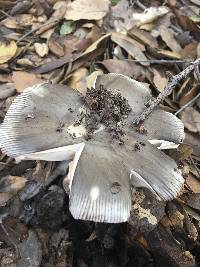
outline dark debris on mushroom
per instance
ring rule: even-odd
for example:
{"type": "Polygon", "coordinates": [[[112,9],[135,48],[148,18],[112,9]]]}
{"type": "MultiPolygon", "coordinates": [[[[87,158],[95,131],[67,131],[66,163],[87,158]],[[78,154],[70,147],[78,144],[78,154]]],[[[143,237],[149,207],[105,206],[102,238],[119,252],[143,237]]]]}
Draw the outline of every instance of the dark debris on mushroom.
{"type": "MultiPolygon", "coordinates": [[[[172,114],[158,109],[152,112],[142,125],[135,127],[132,122],[136,116],[143,111],[148,100],[151,96],[149,89],[141,83],[120,74],[111,73],[98,76],[92,89],[88,90],[85,97],[81,96],[75,91],[64,85],[39,84],[27,89],[14,99],[0,128],[1,141],[0,146],[4,153],[19,160],[30,160],[37,159],[55,161],[71,160],[68,174],[64,180],[63,185],[70,197],[69,208],[73,218],[98,222],[119,223],[134,219],[134,211],[138,210],[139,217],[144,216],[144,208],[134,202],[134,197],[138,188],[146,188],[147,192],[151,192],[158,201],[167,201],[177,197],[181,192],[184,182],[182,175],[175,161],[162,150],[176,147],[184,140],[184,128],[182,122],[172,114]]],[[[153,225],[158,223],[150,209],[147,214],[153,225]]]]}

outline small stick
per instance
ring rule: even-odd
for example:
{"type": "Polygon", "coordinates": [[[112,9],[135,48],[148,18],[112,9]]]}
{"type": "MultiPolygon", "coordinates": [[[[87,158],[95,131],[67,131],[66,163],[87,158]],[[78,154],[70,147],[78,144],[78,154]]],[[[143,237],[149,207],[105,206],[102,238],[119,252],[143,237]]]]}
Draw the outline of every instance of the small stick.
{"type": "Polygon", "coordinates": [[[181,112],[187,107],[189,106],[194,102],[200,97],[200,91],[195,97],[188,102],[177,111],[173,114],[176,116],[181,112]]]}
{"type": "Polygon", "coordinates": [[[134,118],[136,119],[132,122],[136,125],[145,120],[145,119],[158,105],[162,100],[171,93],[173,89],[177,84],[179,82],[186,77],[195,69],[198,64],[200,64],[200,58],[194,61],[194,62],[181,72],[180,73],[176,75],[171,77],[168,82],[164,89],[158,96],[150,105],[148,108],[146,108],[138,117],[134,118]]]}
{"type": "Polygon", "coordinates": [[[143,62],[145,63],[147,62],[153,64],[167,64],[165,63],[169,64],[168,63],[172,64],[176,63],[181,64],[186,63],[190,63],[193,61],[189,60],[167,60],[163,59],[159,60],[135,60],[123,59],[123,61],[133,62],[140,63],[140,62],[143,63],[143,62]]]}

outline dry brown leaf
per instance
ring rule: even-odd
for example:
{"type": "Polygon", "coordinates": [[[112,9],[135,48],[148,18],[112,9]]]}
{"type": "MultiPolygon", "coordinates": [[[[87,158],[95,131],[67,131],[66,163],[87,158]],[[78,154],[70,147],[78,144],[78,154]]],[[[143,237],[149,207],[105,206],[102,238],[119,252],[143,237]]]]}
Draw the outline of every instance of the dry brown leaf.
{"type": "Polygon", "coordinates": [[[88,1],[82,0],[76,0],[72,2],[70,2],[68,3],[67,8],[65,15],[65,19],[70,20],[74,20],[74,21],[83,19],[90,20],[99,20],[103,18],[105,16],[109,9],[110,1],[108,0],[86,0],[88,1]]]}
{"type": "Polygon", "coordinates": [[[64,56],[65,52],[64,54],[64,49],[63,45],[61,45],[57,38],[56,38],[52,35],[50,39],[49,40],[48,45],[51,52],[55,55],[59,57],[60,57],[64,56]]]}
{"type": "Polygon", "coordinates": [[[180,54],[181,54],[181,58],[190,58],[195,59],[197,56],[197,43],[191,43],[187,45],[186,45],[182,50],[180,54]]]}
{"type": "Polygon", "coordinates": [[[200,42],[197,46],[197,58],[199,58],[200,56],[200,42]]]}
{"type": "Polygon", "coordinates": [[[0,193],[0,207],[3,206],[5,206],[7,202],[11,199],[13,195],[10,193],[4,192],[6,193],[0,193]]]}
{"type": "Polygon", "coordinates": [[[108,59],[101,62],[97,62],[103,65],[108,71],[109,72],[117,73],[125,75],[130,77],[134,77],[136,79],[141,75],[143,71],[143,67],[134,63],[134,62],[123,60],[108,59]]]}
{"type": "Polygon", "coordinates": [[[193,151],[191,146],[187,144],[180,144],[178,148],[178,151],[180,155],[180,160],[184,160],[188,159],[191,155],[193,151]]]}
{"type": "Polygon", "coordinates": [[[5,82],[9,83],[13,80],[11,80],[11,75],[9,74],[0,74],[0,82],[3,83],[7,83],[5,82]]]}
{"type": "Polygon", "coordinates": [[[23,28],[27,26],[31,26],[35,23],[37,22],[37,18],[30,14],[18,14],[20,15],[13,16],[9,16],[9,17],[2,21],[2,24],[8,28],[13,29],[19,29],[23,28]]]}
{"type": "Polygon", "coordinates": [[[44,81],[36,76],[36,74],[32,73],[30,73],[22,71],[14,71],[12,77],[12,79],[15,85],[16,90],[19,92],[21,92],[28,87],[35,85],[35,84],[44,82],[44,81]]]}
{"type": "Polygon", "coordinates": [[[34,46],[36,53],[41,57],[43,57],[48,54],[48,47],[46,43],[35,43],[34,46]]]}
{"type": "Polygon", "coordinates": [[[200,193],[200,181],[197,179],[191,174],[190,173],[186,179],[186,183],[194,193],[200,193]]]}
{"type": "Polygon", "coordinates": [[[160,34],[162,38],[162,39],[173,52],[175,52],[179,53],[182,49],[181,47],[174,37],[172,33],[167,27],[163,26],[161,26],[160,29],[160,34]]]}
{"type": "Polygon", "coordinates": [[[68,85],[72,88],[78,91],[82,94],[84,95],[86,93],[87,87],[87,83],[86,78],[88,75],[88,70],[86,68],[82,67],[83,68],[80,68],[73,73],[72,74],[69,81],[68,85]]]}
{"type": "Polygon", "coordinates": [[[148,32],[144,30],[139,29],[134,27],[135,28],[133,28],[127,33],[135,39],[139,40],[140,41],[144,44],[154,48],[158,48],[158,43],[156,38],[154,37],[148,32]]]}
{"type": "Polygon", "coordinates": [[[0,193],[10,193],[14,194],[16,193],[24,187],[26,183],[27,179],[25,177],[15,176],[4,176],[0,181],[0,193]]]}
{"type": "Polygon", "coordinates": [[[0,99],[4,99],[15,94],[15,88],[13,84],[12,83],[8,83],[6,84],[1,84],[0,87],[0,99]]]}
{"type": "Polygon", "coordinates": [[[96,59],[97,56],[101,55],[104,51],[106,47],[107,41],[110,36],[110,33],[108,33],[100,38],[86,49],[84,53],[73,62],[72,71],[73,71],[77,69],[82,66],[85,62],[88,62],[92,60],[96,59]]]}
{"type": "Polygon", "coordinates": [[[16,59],[18,60],[16,61],[18,65],[25,67],[34,67],[34,64],[30,59],[26,58],[18,58],[20,59],[16,59]]]}
{"type": "MultiPolygon", "coordinates": [[[[143,45],[131,38],[124,34],[118,33],[112,33],[111,38],[111,40],[117,44],[121,47],[129,54],[134,58],[137,60],[146,61],[147,59],[144,53],[143,52],[145,49],[144,45],[143,45]]],[[[149,62],[141,62],[141,64],[146,66],[149,65],[149,62]]]]}
{"type": "Polygon", "coordinates": [[[71,56],[72,55],[68,56],[68,55],[61,58],[52,60],[51,62],[45,63],[41,66],[35,69],[34,72],[37,74],[41,74],[46,73],[48,72],[56,69],[63,66],[64,64],[68,63],[72,60],[71,56]]]}
{"type": "Polygon", "coordinates": [[[118,32],[131,29],[134,25],[133,18],[132,19],[133,10],[134,9],[130,8],[130,4],[128,0],[120,0],[117,4],[117,5],[111,7],[111,18],[109,22],[110,24],[112,23],[114,24],[110,26],[113,26],[116,30],[116,32],[118,32]]]}
{"type": "Polygon", "coordinates": [[[163,16],[169,12],[169,10],[166,6],[162,6],[160,7],[152,7],[145,9],[146,10],[142,13],[134,13],[133,15],[133,19],[137,21],[137,26],[140,26],[144,24],[148,24],[154,21],[160,17],[163,16]]]}
{"type": "Polygon", "coordinates": [[[179,101],[179,105],[182,106],[184,105],[194,98],[198,93],[200,89],[200,84],[195,84],[195,86],[187,92],[185,92],[182,96],[179,101]]]}
{"type": "Polygon", "coordinates": [[[162,56],[169,58],[176,59],[181,59],[181,55],[179,53],[167,50],[158,50],[157,53],[162,56]]]}
{"type": "Polygon", "coordinates": [[[181,119],[183,122],[185,127],[190,131],[194,133],[200,133],[200,113],[192,107],[187,107],[181,114],[181,119]]]}
{"type": "Polygon", "coordinates": [[[194,134],[186,132],[186,136],[184,141],[185,143],[190,144],[193,150],[193,155],[198,156],[196,157],[200,157],[200,149],[199,134],[194,134]]]}
{"type": "Polygon", "coordinates": [[[159,92],[162,92],[168,81],[168,79],[160,74],[160,72],[155,69],[153,69],[154,77],[153,76],[153,81],[155,85],[159,92]]]}
{"type": "Polygon", "coordinates": [[[6,63],[7,62],[12,58],[15,56],[17,50],[17,46],[15,42],[16,41],[11,41],[5,40],[7,41],[0,41],[0,64],[6,63]]]}

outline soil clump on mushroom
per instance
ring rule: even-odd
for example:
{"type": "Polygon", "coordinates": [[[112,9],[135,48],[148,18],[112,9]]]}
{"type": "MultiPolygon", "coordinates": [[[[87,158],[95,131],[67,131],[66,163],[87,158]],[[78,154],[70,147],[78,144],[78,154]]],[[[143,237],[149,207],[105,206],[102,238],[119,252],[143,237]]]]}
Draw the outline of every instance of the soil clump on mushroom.
{"type": "Polygon", "coordinates": [[[87,138],[91,138],[94,131],[97,127],[100,122],[105,125],[112,138],[118,140],[120,144],[123,144],[123,137],[125,133],[123,129],[124,121],[128,116],[131,111],[131,108],[126,98],[122,97],[120,93],[115,94],[108,90],[101,84],[100,87],[95,89],[93,88],[87,90],[86,95],[84,100],[89,108],[90,113],[85,115],[85,121],[88,132],[87,138]]]}

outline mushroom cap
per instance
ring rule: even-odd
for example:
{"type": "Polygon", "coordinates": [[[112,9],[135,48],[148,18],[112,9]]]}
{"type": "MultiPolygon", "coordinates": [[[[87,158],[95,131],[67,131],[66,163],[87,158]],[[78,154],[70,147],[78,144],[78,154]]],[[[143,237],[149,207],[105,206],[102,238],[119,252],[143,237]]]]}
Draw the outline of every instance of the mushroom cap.
{"type": "Polygon", "coordinates": [[[136,187],[146,187],[160,199],[165,201],[175,198],[181,191],[184,181],[175,161],[151,143],[168,142],[178,144],[184,140],[184,128],[182,122],[172,114],[161,110],[154,110],[142,125],[146,134],[138,132],[138,128],[130,127],[133,118],[145,109],[145,104],[151,96],[149,89],[142,84],[123,75],[113,73],[98,76],[93,87],[97,89],[102,85],[114,95],[120,93],[122,97],[126,98],[132,110],[123,123],[124,131],[124,144],[122,145],[112,139],[106,127],[99,125],[92,138],[86,141],[84,136],[87,132],[82,115],[88,112],[88,108],[79,94],[67,86],[44,84],[39,84],[27,89],[13,101],[0,128],[1,139],[0,144],[3,152],[10,156],[23,159],[62,160],[73,159],[70,165],[68,174],[64,181],[64,186],[66,190],[70,189],[70,210],[74,218],[99,222],[120,223],[128,220],[131,208],[131,191],[136,187]]]}

